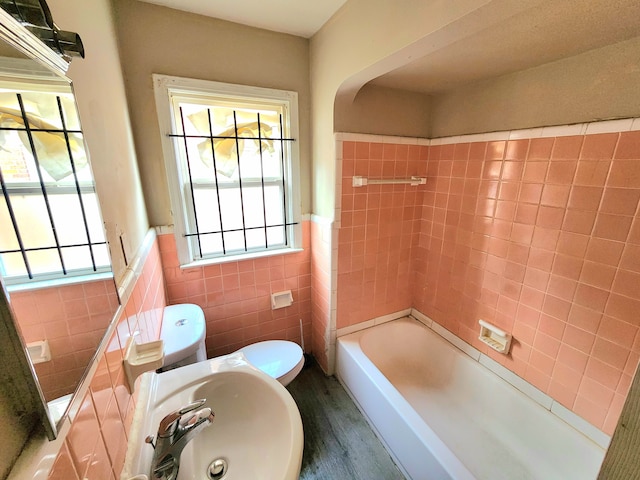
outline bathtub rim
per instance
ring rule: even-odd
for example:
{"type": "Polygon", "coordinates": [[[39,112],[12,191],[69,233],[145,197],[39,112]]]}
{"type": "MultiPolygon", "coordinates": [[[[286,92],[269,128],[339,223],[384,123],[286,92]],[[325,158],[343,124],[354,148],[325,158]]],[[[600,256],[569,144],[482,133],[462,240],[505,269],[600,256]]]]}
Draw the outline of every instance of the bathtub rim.
{"type": "Polygon", "coordinates": [[[440,336],[463,353],[504,380],[515,388],[588,438],[606,451],[611,441],[611,437],[572,411],[565,407],[548,395],[521,377],[466,342],[415,308],[411,308],[389,314],[337,330],[336,334],[336,355],[337,353],[337,340],[341,337],[367,329],[385,323],[405,317],[411,317],[440,336]]]}

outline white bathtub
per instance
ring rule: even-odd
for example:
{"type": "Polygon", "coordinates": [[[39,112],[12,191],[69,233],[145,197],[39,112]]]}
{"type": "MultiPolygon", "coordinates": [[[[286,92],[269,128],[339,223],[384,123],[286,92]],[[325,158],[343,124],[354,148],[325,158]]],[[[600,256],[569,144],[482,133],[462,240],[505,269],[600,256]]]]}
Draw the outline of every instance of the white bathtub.
{"type": "Polygon", "coordinates": [[[373,426],[398,464],[411,479],[504,480],[536,479],[545,480],[588,480],[596,478],[605,453],[601,447],[413,318],[407,317],[337,338],[337,375],[373,426]]]}

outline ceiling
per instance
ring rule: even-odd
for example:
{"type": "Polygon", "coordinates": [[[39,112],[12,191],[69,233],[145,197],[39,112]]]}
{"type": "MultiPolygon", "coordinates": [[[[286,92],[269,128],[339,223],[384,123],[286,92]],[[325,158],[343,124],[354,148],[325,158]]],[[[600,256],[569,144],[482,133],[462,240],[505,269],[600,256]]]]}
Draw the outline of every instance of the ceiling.
{"type": "MultiPolygon", "coordinates": [[[[369,81],[374,85],[429,94],[450,90],[463,85],[541,65],[635,37],[640,35],[640,0],[542,0],[517,15],[472,34],[463,31],[455,33],[453,41],[422,56],[413,56],[414,61],[369,81]]],[[[256,27],[310,38],[347,0],[271,0],[267,2],[255,0],[141,0],[147,2],[256,27]]]]}
{"type": "Polygon", "coordinates": [[[324,24],[347,0],[231,0],[141,0],[143,1],[176,9],[247,25],[309,38],[315,34],[324,24]]]}
{"type": "Polygon", "coordinates": [[[505,21],[472,35],[461,38],[457,41],[415,60],[408,64],[374,79],[370,83],[381,86],[430,94],[450,90],[466,84],[530,68],[636,37],[640,35],[640,2],[636,0],[547,0],[505,21]]]}

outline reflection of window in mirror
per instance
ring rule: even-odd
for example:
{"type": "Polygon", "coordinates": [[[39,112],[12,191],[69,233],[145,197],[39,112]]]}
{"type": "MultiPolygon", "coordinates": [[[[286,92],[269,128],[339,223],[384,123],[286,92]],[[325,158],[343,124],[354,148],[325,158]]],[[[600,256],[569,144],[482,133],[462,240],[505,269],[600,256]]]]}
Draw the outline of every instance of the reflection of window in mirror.
{"type": "Polygon", "coordinates": [[[50,410],[55,421],[60,417],[94,354],[118,306],[98,201],[73,93],[69,83],[29,59],[0,57],[0,277],[8,287],[13,314],[27,348],[43,394],[50,407],[61,406],[50,410]]]}
{"type": "Polygon", "coordinates": [[[2,190],[0,208],[0,273],[8,284],[24,283],[30,280],[43,280],[110,271],[110,262],[91,171],[87,157],[73,94],[68,85],[57,82],[4,80],[0,81],[0,183],[2,190]]]}

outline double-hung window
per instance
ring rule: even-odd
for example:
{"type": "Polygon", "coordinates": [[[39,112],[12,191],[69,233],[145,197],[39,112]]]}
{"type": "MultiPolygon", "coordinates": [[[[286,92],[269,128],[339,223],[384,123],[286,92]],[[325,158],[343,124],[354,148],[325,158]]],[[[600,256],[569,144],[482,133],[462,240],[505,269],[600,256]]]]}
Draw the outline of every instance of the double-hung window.
{"type": "Polygon", "coordinates": [[[202,260],[214,261],[229,258],[236,259],[281,252],[297,248],[300,243],[297,143],[297,96],[294,92],[154,75],[154,84],[174,221],[174,229],[180,262],[184,265],[202,260]]]}
{"type": "Polygon", "coordinates": [[[76,109],[74,96],[69,86],[63,82],[49,79],[0,79],[0,274],[8,284],[24,283],[36,280],[54,280],[70,276],[110,272],[110,260],[92,174],[76,109]]]}

